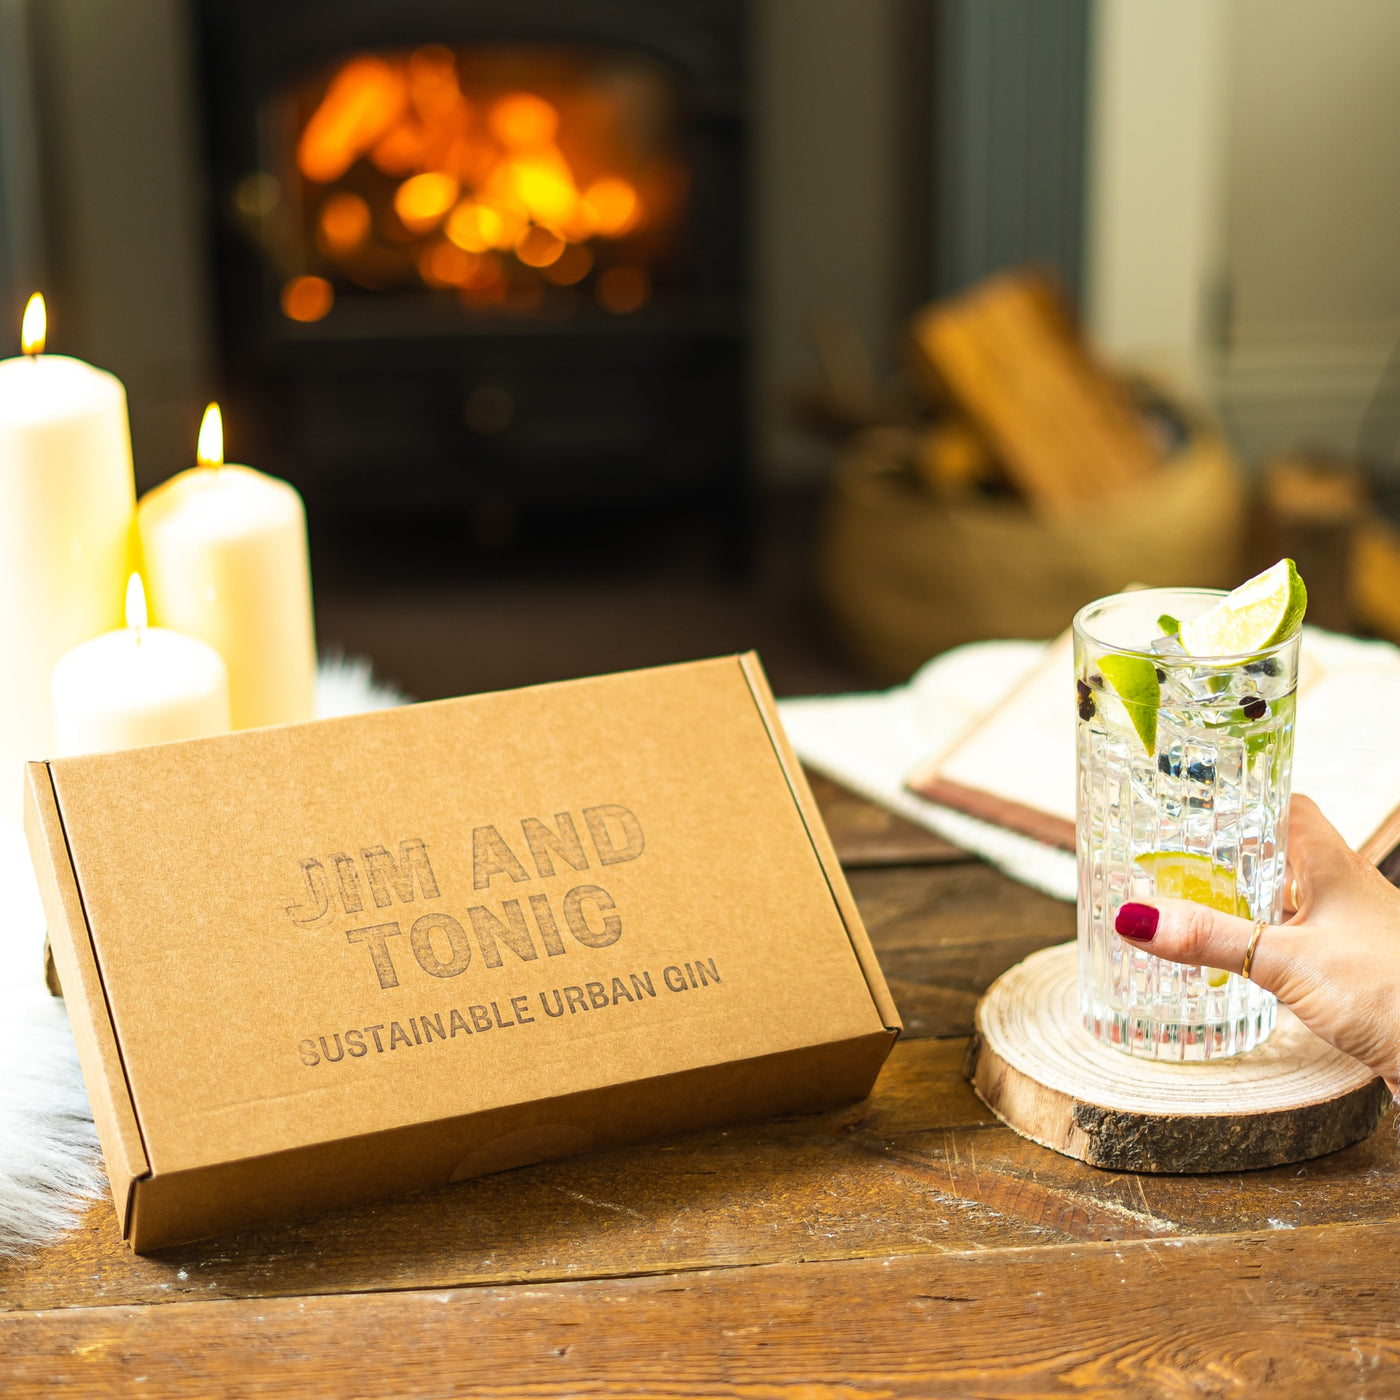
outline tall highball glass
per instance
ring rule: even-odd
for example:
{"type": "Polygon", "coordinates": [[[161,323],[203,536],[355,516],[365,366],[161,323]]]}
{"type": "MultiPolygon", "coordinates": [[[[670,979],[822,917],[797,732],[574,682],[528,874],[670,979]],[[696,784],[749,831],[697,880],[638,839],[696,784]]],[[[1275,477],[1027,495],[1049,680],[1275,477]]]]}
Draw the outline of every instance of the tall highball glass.
{"type": "Polygon", "coordinates": [[[1114,918],[1121,904],[1152,894],[1188,898],[1249,919],[1279,920],[1282,908],[1300,634],[1249,656],[1193,658],[1158,624],[1163,615],[1186,623],[1214,605],[1225,594],[1195,589],[1142,589],[1104,598],[1079,610],[1073,628],[1078,714],[1077,821],[1079,989],[1084,1025],[1100,1040],[1132,1055],[1167,1060],[1204,1060],[1242,1053],[1265,1041],[1275,1025],[1276,999],[1232,970],[1169,963],[1115,935],[1114,918]]]}

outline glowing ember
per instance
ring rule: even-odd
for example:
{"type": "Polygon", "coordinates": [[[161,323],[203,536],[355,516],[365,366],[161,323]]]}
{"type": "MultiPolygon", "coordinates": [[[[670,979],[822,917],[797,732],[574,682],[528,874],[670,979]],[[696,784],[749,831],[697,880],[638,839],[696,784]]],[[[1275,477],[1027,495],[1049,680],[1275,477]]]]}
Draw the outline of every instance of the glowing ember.
{"type": "Polygon", "coordinates": [[[549,102],[529,92],[516,92],[501,98],[492,105],[489,120],[492,133],[508,148],[529,150],[549,146],[554,140],[559,124],[559,113],[549,102]]]}
{"type": "Polygon", "coordinates": [[[420,174],[410,178],[400,185],[394,196],[394,208],[405,227],[415,233],[435,228],[456,201],[459,187],[456,177],[446,173],[434,171],[420,174]]]}
{"type": "Polygon", "coordinates": [[[516,245],[516,255],[522,263],[535,268],[545,268],[558,261],[566,246],[563,240],[543,227],[531,226],[516,245]]]}
{"type": "Polygon", "coordinates": [[[372,292],[416,285],[456,293],[467,305],[531,309],[550,296],[561,306],[585,305],[559,291],[592,279],[595,303],[615,315],[636,311],[651,299],[653,271],[670,254],[686,181],[666,79],[641,60],[611,61],[612,68],[561,50],[461,50],[430,44],[410,53],[357,55],[344,62],[307,106],[295,150],[296,169],[306,184],[281,207],[304,210],[305,251],[291,261],[284,244],[273,246],[276,218],[262,230],[271,257],[296,272],[282,285],[281,309],[292,321],[313,322],[329,314],[340,280],[372,292]]]}
{"type": "Polygon", "coordinates": [[[368,238],[371,230],[371,215],[368,204],[360,195],[343,192],[332,195],[321,208],[319,218],[318,243],[324,251],[332,255],[352,252],[368,238]]]}
{"type": "Polygon", "coordinates": [[[542,272],[546,279],[557,286],[571,286],[581,281],[592,269],[594,261],[593,254],[586,245],[573,244],[564,247],[558,260],[545,267],[542,272]]]}
{"type": "Polygon", "coordinates": [[[480,261],[478,255],[462,250],[450,242],[443,241],[426,250],[420,261],[420,272],[425,282],[436,287],[468,286],[472,281],[480,261]]]}
{"type": "Polygon", "coordinates": [[[511,247],[515,239],[507,235],[505,222],[500,212],[492,206],[480,204],[467,200],[459,204],[453,211],[446,224],[446,236],[460,248],[468,252],[479,253],[491,248],[511,247]]]}
{"type": "Polygon", "coordinates": [[[284,285],[281,295],[281,309],[289,319],[301,322],[313,322],[324,318],[330,311],[334,298],[334,291],[330,282],[318,276],[307,275],[292,278],[284,285]]]}
{"type": "Polygon", "coordinates": [[[567,165],[558,151],[546,151],[506,161],[495,168],[487,183],[487,193],[506,207],[522,208],[539,224],[561,230],[569,225],[579,199],[567,165]]]}
{"type": "Polygon", "coordinates": [[[583,197],[586,213],[596,231],[606,237],[618,237],[632,229],[638,220],[640,209],[636,190],[623,179],[605,176],[589,186],[583,197]]]}
{"type": "Polygon", "coordinates": [[[466,102],[458,84],[454,58],[451,51],[440,45],[428,45],[416,52],[408,59],[408,77],[411,103],[421,120],[428,126],[452,126],[461,124],[467,113],[466,102]]]}
{"type": "Polygon", "coordinates": [[[427,132],[418,122],[406,121],[391,128],[371,149],[370,158],[383,173],[393,176],[409,175],[425,160],[427,145],[427,132]]]}

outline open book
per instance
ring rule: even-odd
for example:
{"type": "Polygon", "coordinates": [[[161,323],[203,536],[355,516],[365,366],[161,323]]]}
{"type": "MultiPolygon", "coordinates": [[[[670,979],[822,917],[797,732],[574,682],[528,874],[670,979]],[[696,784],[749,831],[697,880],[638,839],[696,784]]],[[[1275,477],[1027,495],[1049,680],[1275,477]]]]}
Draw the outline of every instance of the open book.
{"type": "MultiPolygon", "coordinates": [[[[1385,643],[1364,642],[1307,627],[1303,641],[1297,706],[1293,790],[1312,797],[1353,848],[1383,867],[1400,845],[1400,650],[1385,643]]],[[[925,798],[1070,851],[1074,849],[1076,785],[1075,718],[1071,637],[1066,633],[1046,647],[1039,660],[996,706],[907,778],[908,788],[925,798]]]]}

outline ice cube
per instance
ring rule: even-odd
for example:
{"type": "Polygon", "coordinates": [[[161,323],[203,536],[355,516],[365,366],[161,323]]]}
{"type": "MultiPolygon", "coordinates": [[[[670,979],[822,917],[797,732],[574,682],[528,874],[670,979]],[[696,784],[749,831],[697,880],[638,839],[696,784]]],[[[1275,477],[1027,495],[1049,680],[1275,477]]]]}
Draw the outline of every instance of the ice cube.
{"type": "Polygon", "coordinates": [[[1211,668],[1182,666],[1167,667],[1163,687],[1163,705],[1193,708],[1216,702],[1225,686],[1219,672],[1211,668]]]}

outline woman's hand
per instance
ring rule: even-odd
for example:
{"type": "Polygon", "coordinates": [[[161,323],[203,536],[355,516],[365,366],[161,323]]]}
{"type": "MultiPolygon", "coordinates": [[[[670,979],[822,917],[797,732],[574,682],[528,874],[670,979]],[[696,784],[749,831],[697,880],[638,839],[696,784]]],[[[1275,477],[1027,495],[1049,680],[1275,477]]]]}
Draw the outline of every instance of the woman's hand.
{"type": "MultiPolygon", "coordinates": [[[[1290,810],[1288,878],[1290,897],[1296,885],[1297,909],[1285,924],[1266,926],[1256,947],[1250,979],[1278,996],[1313,1032],[1382,1075],[1394,1094],[1400,1081],[1400,895],[1368,861],[1354,853],[1308,797],[1294,796],[1290,810]]],[[[1155,898],[1122,905],[1114,925],[1124,939],[1170,961],[1240,971],[1255,924],[1182,899],[1155,898]]]]}

